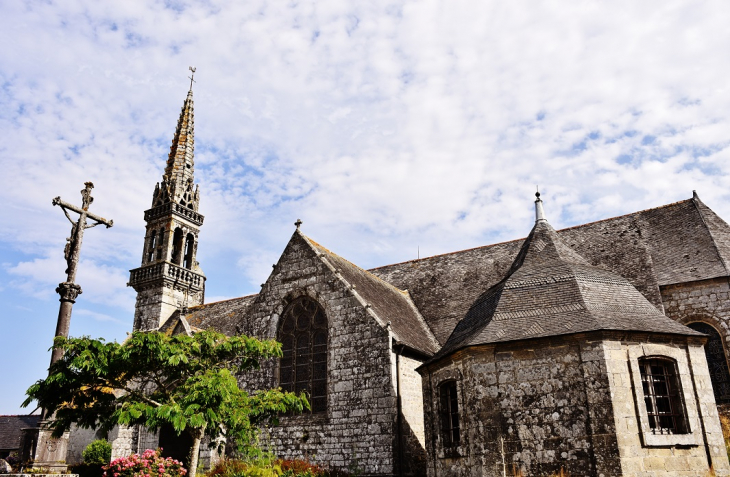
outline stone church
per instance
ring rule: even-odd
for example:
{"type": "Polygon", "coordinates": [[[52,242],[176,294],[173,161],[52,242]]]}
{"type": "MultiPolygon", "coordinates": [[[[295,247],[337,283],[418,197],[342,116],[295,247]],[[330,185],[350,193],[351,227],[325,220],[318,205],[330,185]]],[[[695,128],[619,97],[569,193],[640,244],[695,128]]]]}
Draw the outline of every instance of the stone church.
{"type": "MultiPolygon", "coordinates": [[[[730,474],[716,403],[730,403],[730,377],[727,360],[730,313],[730,227],[696,196],[664,206],[557,231],[547,222],[539,194],[535,203],[536,220],[527,238],[366,270],[344,259],[296,229],[258,294],[215,303],[205,303],[205,277],[195,257],[204,220],[198,209],[201,194],[194,180],[194,130],[192,90],[183,105],[162,180],[154,189],[151,208],[143,213],[147,224],[141,266],[131,270],[129,284],[138,292],[133,329],[185,334],[211,328],[226,333],[277,339],[283,344],[283,358],[268,362],[259,373],[241,377],[241,385],[249,389],[276,387],[310,394],[311,412],[282,417],[280,426],[265,430],[264,441],[280,458],[306,457],[334,468],[349,469],[361,475],[498,476],[510,475],[647,476],[730,474]]],[[[161,445],[172,450],[177,444],[170,432],[128,428],[111,434],[115,456],[161,445]]],[[[87,431],[72,431],[69,462],[92,436],[87,431]]]]}

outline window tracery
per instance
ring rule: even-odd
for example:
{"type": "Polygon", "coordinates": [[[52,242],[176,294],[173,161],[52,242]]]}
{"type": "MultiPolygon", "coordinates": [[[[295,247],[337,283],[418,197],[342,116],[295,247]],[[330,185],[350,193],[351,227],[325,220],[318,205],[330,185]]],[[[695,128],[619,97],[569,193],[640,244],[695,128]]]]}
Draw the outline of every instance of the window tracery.
{"type": "Polygon", "coordinates": [[[327,371],[328,325],[327,318],[321,306],[311,298],[304,296],[296,299],[288,306],[282,315],[277,339],[282,343],[283,356],[280,360],[279,375],[280,386],[284,390],[298,393],[303,391],[308,393],[313,414],[326,411],[327,382],[327,371]]]}

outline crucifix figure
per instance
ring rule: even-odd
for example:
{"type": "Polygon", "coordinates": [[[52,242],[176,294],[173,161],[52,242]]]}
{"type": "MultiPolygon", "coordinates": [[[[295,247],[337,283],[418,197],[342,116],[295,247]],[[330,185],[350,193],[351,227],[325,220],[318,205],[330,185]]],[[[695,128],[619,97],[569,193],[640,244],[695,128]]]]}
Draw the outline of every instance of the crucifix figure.
{"type": "MultiPolygon", "coordinates": [[[[113,220],[108,220],[87,211],[93,200],[90,190],[94,187],[92,182],[85,182],[85,188],[81,190],[82,200],[82,208],[77,207],[64,201],[59,197],[53,199],[52,204],[60,206],[72,225],[71,234],[67,241],[64,251],[67,267],[65,271],[67,278],[65,282],[60,283],[56,291],[60,296],[60,306],[55,336],[68,336],[72,307],[78,295],[82,293],[80,286],[74,283],[79,260],[79,256],[84,230],[102,224],[108,228],[113,226],[113,220]],[[69,211],[80,214],[78,220],[74,221],[70,216],[69,211]],[[93,220],[92,224],[87,224],[87,219],[93,220]]],[[[62,351],[55,348],[52,352],[51,365],[62,357],[62,351]]]]}

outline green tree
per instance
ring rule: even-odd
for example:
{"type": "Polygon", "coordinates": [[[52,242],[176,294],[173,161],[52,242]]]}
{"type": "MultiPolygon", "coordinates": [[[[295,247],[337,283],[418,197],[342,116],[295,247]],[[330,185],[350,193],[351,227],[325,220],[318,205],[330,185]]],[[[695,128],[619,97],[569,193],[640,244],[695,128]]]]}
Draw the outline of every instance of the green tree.
{"type": "Polygon", "coordinates": [[[245,371],[258,369],[262,360],[281,356],[280,344],[272,340],[260,340],[244,336],[229,337],[213,331],[201,331],[192,336],[180,335],[170,337],[158,332],[134,332],[122,344],[87,338],[55,338],[54,347],[64,351],[63,357],[51,366],[48,377],[33,384],[28,390],[23,407],[36,400],[40,407],[55,414],[50,423],[54,436],[59,436],[73,425],[110,431],[115,425],[143,425],[150,428],[158,428],[164,424],[171,424],[178,433],[187,432],[193,439],[188,468],[190,477],[195,477],[201,440],[207,435],[213,442],[219,442],[223,436],[234,440],[241,446],[254,445],[258,427],[268,423],[275,424],[279,413],[300,412],[310,407],[305,396],[273,389],[250,393],[239,388],[236,376],[245,371]]]}

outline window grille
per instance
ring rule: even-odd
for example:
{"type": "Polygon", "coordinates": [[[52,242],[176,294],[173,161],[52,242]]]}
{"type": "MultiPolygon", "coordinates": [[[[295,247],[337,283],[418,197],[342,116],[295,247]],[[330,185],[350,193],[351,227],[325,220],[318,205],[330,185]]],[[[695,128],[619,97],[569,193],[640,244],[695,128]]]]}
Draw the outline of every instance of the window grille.
{"type": "Polygon", "coordinates": [[[680,382],[678,378],[676,364],[673,360],[658,358],[646,358],[639,360],[639,365],[643,390],[650,428],[653,434],[684,434],[689,433],[686,417],[685,407],[682,398],[682,391],[680,382]]]}
{"type": "Polygon", "coordinates": [[[455,381],[450,381],[440,385],[440,408],[442,436],[444,447],[454,447],[459,445],[460,439],[459,414],[457,391],[457,386],[455,381]]]}
{"type": "Polygon", "coordinates": [[[299,393],[305,391],[308,395],[313,413],[326,412],[327,399],[327,369],[328,325],[326,315],[317,302],[307,297],[300,297],[292,302],[286,309],[282,316],[278,336],[282,346],[283,355],[280,360],[279,377],[280,386],[284,390],[299,393]]]}

